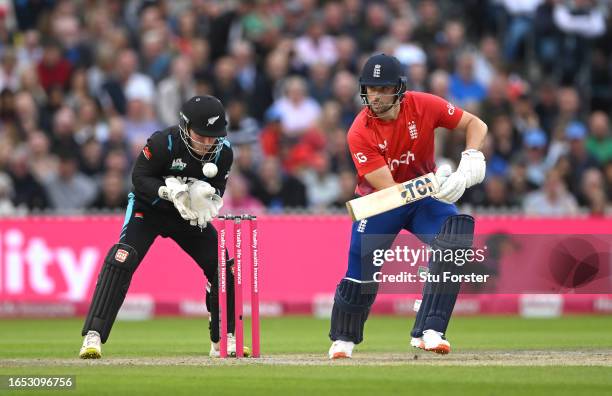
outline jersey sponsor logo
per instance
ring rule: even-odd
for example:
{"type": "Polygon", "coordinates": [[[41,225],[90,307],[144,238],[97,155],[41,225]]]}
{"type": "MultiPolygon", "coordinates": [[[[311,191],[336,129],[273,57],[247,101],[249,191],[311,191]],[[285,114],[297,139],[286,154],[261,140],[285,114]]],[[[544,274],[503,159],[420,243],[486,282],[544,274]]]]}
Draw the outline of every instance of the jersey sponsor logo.
{"type": "Polygon", "coordinates": [[[411,139],[413,140],[417,138],[418,136],[418,132],[415,121],[410,121],[408,124],[408,129],[410,136],[411,139]]]}
{"type": "Polygon", "coordinates": [[[379,147],[383,152],[387,150],[387,146],[388,144],[386,140],[384,140],[383,144],[378,144],[379,147]]]}
{"type": "Polygon", "coordinates": [[[401,155],[399,159],[387,159],[389,169],[392,171],[399,167],[401,165],[407,165],[414,161],[415,160],[415,156],[414,155],[411,151],[407,151],[407,152],[401,155]]]}
{"type": "Polygon", "coordinates": [[[142,152],[146,159],[149,160],[153,157],[152,156],[149,146],[148,145],[144,147],[142,152]]]}
{"type": "Polygon", "coordinates": [[[367,157],[361,152],[359,152],[354,154],[355,157],[360,164],[365,163],[367,161],[367,157]]]}
{"type": "Polygon", "coordinates": [[[451,103],[447,103],[448,114],[452,116],[455,112],[455,106],[451,103]]]}
{"type": "Polygon", "coordinates": [[[173,160],[170,170],[177,170],[181,171],[188,165],[184,163],[181,158],[177,158],[173,160]]]}
{"type": "Polygon", "coordinates": [[[123,249],[118,249],[114,257],[116,261],[120,262],[121,263],[125,262],[129,254],[128,251],[127,251],[123,249]]]}
{"type": "Polygon", "coordinates": [[[376,64],[374,67],[373,72],[373,77],[379,78],[381,74],[381,66],[380,64],[376,64]]]}
{"type": "Polygon", "coordinates": [[[208,118],[207,122],[207,126],[210,126],[214,124],[217,120],[218,118],[219,120],[220,116],[216,116],[208,118]]]}

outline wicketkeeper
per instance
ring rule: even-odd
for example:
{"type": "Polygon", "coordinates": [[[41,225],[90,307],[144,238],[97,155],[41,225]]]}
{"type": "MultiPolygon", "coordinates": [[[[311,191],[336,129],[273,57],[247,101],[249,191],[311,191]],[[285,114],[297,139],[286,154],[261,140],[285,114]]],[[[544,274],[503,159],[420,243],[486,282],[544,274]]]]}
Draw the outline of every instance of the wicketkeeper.
{"type": "MultiPolygon", "coordinates": [[[[124,300],[134,273],[157,236],[172,238],[201,267],[208,281],[206,289],[206,303],[210,316],[211,356],[219,356],[219,312],[218,308],[217,235],[215,228],[208,224],[218,213],[223,203],[222,198],[233,159],[233,152],[226,138],[227,123],[224,106],[217,98],[210,96],[195,96],[183,104],[179,116],[179,124],[153,134],[136,160],[132,175],[133,188],[129,195],[129,201],[118,243],[111,247],[105,258],[82,332],[85,337],[80,353],[80,358],[101,358],[101,344],[106,342],[118,312],[124,300]]],[[[228,265],[228,333],[234,333],[233,277],[228,265]]],[[[228,353],[235,353],[235,338],[228,334],[228,353]]],[[[171,266],[178,263],[167,263],[171,273],[171,266]]]]}

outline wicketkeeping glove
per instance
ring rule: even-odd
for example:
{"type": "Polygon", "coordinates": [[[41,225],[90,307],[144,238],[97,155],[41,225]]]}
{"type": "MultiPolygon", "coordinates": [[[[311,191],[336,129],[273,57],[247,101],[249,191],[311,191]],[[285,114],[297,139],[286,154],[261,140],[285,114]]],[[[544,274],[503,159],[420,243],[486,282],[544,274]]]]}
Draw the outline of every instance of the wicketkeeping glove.
{"type": "Polygon", "coordinates": [[[158,191],[159,197],[166,200],[171,201],[183,219],[188,220],[192,220],[197,219],[197,214],[190,207],[190,200],[188,192],[188,186],[176,178],[170,177],[165,179],[165,186],[161,186],[158,191]]]}
{"type": "Polygon", "coordinates": [[[190,224],[195,226],[196,225],[202,228],[206,227],[207,223],[217,216],[221,207],[223,206],[223,201],[221,197],[216,194],[216,190],[209,183],[202,181],[195,181],[189,188],[189,193],[192,210],[196,213],[197,219],[191,220],[190,224]]]}

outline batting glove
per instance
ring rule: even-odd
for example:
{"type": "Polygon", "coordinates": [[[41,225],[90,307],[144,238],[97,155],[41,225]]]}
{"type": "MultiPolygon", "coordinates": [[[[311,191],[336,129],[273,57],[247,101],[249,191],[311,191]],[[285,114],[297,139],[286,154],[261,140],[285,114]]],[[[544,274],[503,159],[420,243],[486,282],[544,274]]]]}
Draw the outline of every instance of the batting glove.
{"type": "Polygon", "coordinates": [[[486,171],[486,165],[485,158],[482,152],[474,149],[469,149],[462,152],[462,156],[457,171],[463,174],[466,180],[466,188],[469,188],[483,181],[486,171]]]}
{"type": "Polygon", "coordinates": [[[436,177],[440,185],[440,191],[433,197],[443,202],[451,204],[456,202],[463,194],[466,188],[466,179],[464,175],[458,171],[452,173],[449,165],[442,165],[436,172],[436,177]]]}

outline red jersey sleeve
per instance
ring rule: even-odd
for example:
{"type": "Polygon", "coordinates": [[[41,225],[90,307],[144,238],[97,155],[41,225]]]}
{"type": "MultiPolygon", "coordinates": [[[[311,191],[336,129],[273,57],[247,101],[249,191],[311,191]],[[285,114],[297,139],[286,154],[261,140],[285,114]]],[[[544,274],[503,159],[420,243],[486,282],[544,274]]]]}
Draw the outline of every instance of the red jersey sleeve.
{"type": "Polygon", "coordinates": [[[375,170],[387,165],[383,156],[373,144],[373,143],[369,142],[362,136],[354,131],[351,131],[348,135],[347,139],[352,158],[359,175],[361,177],[375,170]]]}
{"type": "Polygon", "coordinates": [[[427,112],[427,113],[432,115],[435,127],[443,127],[449,129],[454,129],[458,124],[463,114],[463,110],[442,98],[438,96],[426,93],[415,93],[416,100],[420,102],[422,106],[427,112]]]}

